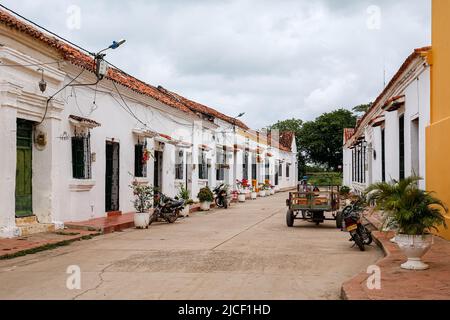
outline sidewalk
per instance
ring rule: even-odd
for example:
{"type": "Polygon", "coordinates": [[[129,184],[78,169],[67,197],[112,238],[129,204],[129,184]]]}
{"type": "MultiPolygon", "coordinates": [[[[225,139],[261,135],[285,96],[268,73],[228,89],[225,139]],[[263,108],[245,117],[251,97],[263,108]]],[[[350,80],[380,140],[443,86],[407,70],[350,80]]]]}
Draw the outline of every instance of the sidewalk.
{"type": "MultiPolygon", "coordinates": [[[[384,232],[374,231],[373,235],[376,241],[385,253],[386,257],[380,260],[376,265],[380,267],[382,280],[381,285],[381,290],[369,290],[366,285],[369,274],[363,272],[344,284],[342,288],[342,298],[346,300],[450,300],[450,242],[435,236],[435,242],[431,250],[424,258],[424,262],[430,265],[430,269],[425,271],[410,271],[401,269],[400,264],[406,261],[406,258],[401,252],[396,244],[390,242],[390,239],[394,236],[393,232],[384,232]]],[[[375,213],[366,217],[374,226],[380,227],[380,215],[375,213]]]]}
{"type": "Polygon", "coordinates": [[[51,249],[61,246],[67,245],[73,242],[88,239],[99,234],[96,232],[80,230],[67,229],[56,232],[42,233],[11,239],[0,239],[0,260],[10,259],[51,249]]]}

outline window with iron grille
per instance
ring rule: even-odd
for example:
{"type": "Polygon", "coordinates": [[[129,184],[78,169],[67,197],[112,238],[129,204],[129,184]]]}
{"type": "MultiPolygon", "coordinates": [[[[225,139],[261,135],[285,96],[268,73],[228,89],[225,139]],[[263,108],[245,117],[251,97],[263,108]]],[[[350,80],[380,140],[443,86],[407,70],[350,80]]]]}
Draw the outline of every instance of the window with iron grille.
{"type": "Polygon", "coordinates": [[[290,176],[290,166],[292,165],[288,164],[286,166],[286,177],[289,178],[290,176]]]}
{"type": "Polygon", "coordinates": [[[135,177],[142,178],[148,177],[147,176],[147,163],[145,159],[144,158],[146,150],[146,145],[144,144],[139,143],[135,145],[135,177]]]}
{"type": "Polygon", "coordinates": [[[243,152],[243,179],[248,180],[248,175],[249,159],[249,155],[247,151],[243,152]]]}
{"type": "Polygon", "coordinates": [[[207,180],[208,178],[208,166],[206,156],[206,152],[204,151],[200,151],[199,154],[199,162],[198,160],[199,166],[199,179],[202,180],[207,180]]]}
{"type": "Polygon", "coordinates": [[[265,179],[266,181],[270,181],[270,163],[267,159],[265,163],[265,179]]]}
{"type": "Polygon", "coordinates": [[[225,178],[225,172],[224,165],[226,165],[226,154],[224,150],[220,148],[219,147],[216,151],[216,180],[221,181],[223,181],[225,178]]]}
{"type": "Polygon", "coordinates": [[[178,151],[176,154],[175,173],[175,179],[178,180],[183,180],[184,178],[184,151],[182,150],[178,150],[178,151]]]}
{"type": "Polygon", "coordinates": [[[400,169],[399,176],[400,180],[404,180],[405,178],[405,127],[405,119],[403,114],[399,119],[399,159],[400,169]]]}
{"type": "Polygon", "coordinates": [[[385,182],[386,180],[386,164],[385,159],[386,161],[385,146],[385,129],[382,129],[381,133],[382,143],[382,181],[385,182]]]}
{"type": "Polygon", "coordinates": [[[279,172],[278,170],[279,176],[279,177],[283,177],[283,166],[281,162],[279,164],[279,170],[278,168],[279,172]]]}
{"type": "Polygon", "coordinates": [[[257,180],[257,158],[255,153],[253,153],[252,156],[252,180],[257,180]]]}
{"type": "Polygon", "coordinates": [[[72,139],[72,157],[73,179],[92,179],[91,168],[91,155],[90,136],[89,132],[86,134],[76,134],[72,139]]]}

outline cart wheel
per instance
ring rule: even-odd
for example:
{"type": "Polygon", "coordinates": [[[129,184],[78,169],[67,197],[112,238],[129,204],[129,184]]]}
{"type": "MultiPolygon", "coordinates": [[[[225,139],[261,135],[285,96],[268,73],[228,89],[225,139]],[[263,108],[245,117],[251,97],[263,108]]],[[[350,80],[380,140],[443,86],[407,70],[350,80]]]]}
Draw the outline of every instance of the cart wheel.
{"type": "Polygon", "coordinates": [[[294,225],[294,213],[290,210],[288,210],[287,213],[286,218],[287,226],[289,227],[293,227],[294,225]]]}
{"type": "Polygon", "coordinates": [[[338,212],[336,216],[336,226],[338,229],[342,229],[343,225],[343,217],[342,212],[338,212]]]}

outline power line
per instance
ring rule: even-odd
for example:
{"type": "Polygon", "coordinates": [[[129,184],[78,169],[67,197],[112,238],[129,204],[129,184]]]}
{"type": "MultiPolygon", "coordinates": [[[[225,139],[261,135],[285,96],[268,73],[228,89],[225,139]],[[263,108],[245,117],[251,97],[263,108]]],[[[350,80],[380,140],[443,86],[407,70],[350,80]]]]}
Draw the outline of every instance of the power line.
{"type": "Polygon", "coordinates": [[[24,20],[52,35],[59,39],[60,39],[77,48],[91,55],[95,55],[95,53],[93,53],[86,49],[62,37],[55,33],[36,23],[32,21],[13,10],[1,4],[0,3],[0,7],[10,12],[24,20]]]}

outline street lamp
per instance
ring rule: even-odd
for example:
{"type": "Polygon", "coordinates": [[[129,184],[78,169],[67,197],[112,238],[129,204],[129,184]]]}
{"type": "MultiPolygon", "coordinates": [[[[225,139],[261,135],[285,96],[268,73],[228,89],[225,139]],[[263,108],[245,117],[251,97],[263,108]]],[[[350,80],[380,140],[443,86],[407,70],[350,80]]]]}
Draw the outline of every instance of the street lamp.
{"type": "Polygon", "coordinates": [[[108,47],[100,51],[96,54],[95,53],[96,69],[96,75],[98,80],[102,80],[105,76],[107,74],[108,68],[107,62],[103,58],[107,55],[103,52],[105,52],[110,49],[114,50],[118,48],[126,42],[125,38],[118,41],[113,41],[113,43],[108,47]]]}

